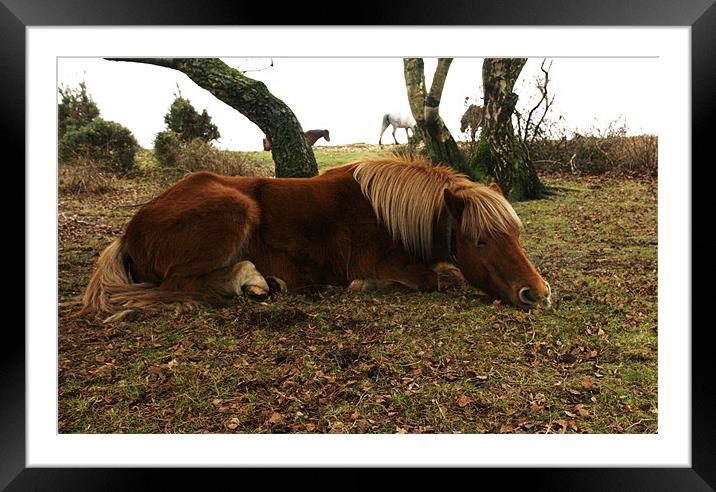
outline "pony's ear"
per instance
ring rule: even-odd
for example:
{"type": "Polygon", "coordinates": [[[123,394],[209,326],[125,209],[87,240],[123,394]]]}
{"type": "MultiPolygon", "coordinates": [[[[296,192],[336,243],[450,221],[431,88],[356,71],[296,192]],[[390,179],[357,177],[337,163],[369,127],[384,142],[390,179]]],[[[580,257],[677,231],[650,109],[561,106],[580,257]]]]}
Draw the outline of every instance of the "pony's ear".
{"type": "Polygon", "coordinates": [[[460,197],[454,192],[447,187],[444,191],[444,200],[447,208],[450,214],[460,223],[465,204],[463,198],[460,197]]]}
{"type": "Polygon", "coordinates": [[[494,181],[491,185],[490,183],[490,188],[496,191],[502,195],[503,197],[505,196],[503,191],[501,187],[495,182],[494,181]]]}

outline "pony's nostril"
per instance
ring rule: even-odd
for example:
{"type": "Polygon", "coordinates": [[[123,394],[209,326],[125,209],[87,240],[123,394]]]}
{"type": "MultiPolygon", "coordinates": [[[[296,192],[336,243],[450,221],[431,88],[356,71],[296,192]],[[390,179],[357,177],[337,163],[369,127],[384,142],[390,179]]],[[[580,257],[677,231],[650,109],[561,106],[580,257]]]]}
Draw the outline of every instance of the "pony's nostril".
{"type": "Polygon", "coordinates": [[[528,305],[533,305],[537,304],[538,300],[531,291],[528,287],[523,287],[525,288],[520,289],[519,294],[520,301],[528,305]]]}

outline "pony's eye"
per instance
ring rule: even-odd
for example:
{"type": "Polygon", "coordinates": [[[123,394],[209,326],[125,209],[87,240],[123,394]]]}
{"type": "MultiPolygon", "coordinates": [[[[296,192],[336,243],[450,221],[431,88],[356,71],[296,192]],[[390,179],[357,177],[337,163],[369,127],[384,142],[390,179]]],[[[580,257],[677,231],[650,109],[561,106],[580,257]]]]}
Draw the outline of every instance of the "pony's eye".
{"type": "Polygon", "coordinates": [[[476,242],[476,247],[483,247],[487,245],[488,244],[484,241],[481,240],[476,242]]]}

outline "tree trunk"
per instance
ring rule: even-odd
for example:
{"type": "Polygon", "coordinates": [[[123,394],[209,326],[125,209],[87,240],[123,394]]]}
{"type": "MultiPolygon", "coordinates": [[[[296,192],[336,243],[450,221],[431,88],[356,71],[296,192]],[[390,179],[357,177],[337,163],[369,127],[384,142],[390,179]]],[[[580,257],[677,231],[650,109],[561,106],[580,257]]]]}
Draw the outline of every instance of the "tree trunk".
{"type": "Polygon", "coordinates": [[[127,61],[157,65],[181,71],[199,86],[207,90],[220,100],[238,111],[254,123],[263,131],[270,142],[277,177],[310,177],[318,174],[316,161],[311,147],[307,142],[301,126],[293,112],[285,103],[270,92],[264,83],[250,78],[216,58],[130,58],[116,59],[110,58],[115,61],[127,61]]]}
{"type": "Polygon", "coordinates": [[[424,142],[428,159],[435,164],[444,164],[450,166],[474,179],[474,175],[465,158],[439,114],[439,104],[447,75],[452,59],[448,58],[439,58],[430,91],[426,94],[424,71],[424,64],[422,58],[405,58],[404,63],[404,73],[409,102],[413,116],[416,122],[416,132],[419,138],[424,142]]]}
{"type": "Polygon", "coordinates": [[[515,82],[527,60],[526,58],[489,58],[484,60],[482,70],[484,93],[484,121],[483,130],[491,155],[488,170],[493,176],[506,195],[516,201],[540,198],[544,196],[545,190],[524,147],[515,134],[512,122],[512,117],[518,97],[513,91],[515,82]]]}

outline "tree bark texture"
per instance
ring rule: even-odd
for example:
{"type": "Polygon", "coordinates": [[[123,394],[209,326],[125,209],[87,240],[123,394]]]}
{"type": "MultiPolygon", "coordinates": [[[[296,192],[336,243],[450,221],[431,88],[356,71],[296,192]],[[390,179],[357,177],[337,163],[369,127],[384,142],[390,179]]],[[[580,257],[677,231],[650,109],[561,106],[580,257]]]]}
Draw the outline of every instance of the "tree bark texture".
{"type": "Polygon", "coordinates": [[[317,165],[311,146],[307,142],[300,123],[292,111],[283,101],[272,94],[263,82],[249,78],[240,71],[215,58],[121,58],[113,61],[127,61],[150,64],[174,69],[182,72],[198,85],[207,90],[220,100],[238,111],[254,123],[263,131],[270,142],[277,177],[311,177],[318,174],[317,165]]]}
{"type": "Polygon", "coordinates": [[[518,97],[513,91],[514,85],[527,60],[526,58],[488,58],[483,61],[482,74],[484,93],[484,116],[483,129],[492,157],[488,170],[493,176],[506,195],[515,200],[524,200],[540,198],[544,195],[545,190],[523,145],[515,134],[512,119],[518,97]]]}
{"type": "Polygon", "coordinates": [[[404,73],[410,108],[416,123],[416,132],[425,144],[426,152],[429,160],[435,164],[445,164],[465,174],[474,179],[474,175],[463,154],[439,114],[439,107],[444,86],[452,58],[439,58],[430,91],[426,91],[424,72],[424,64],[422,58],[405,58],[404,63],[404,73]]]}

